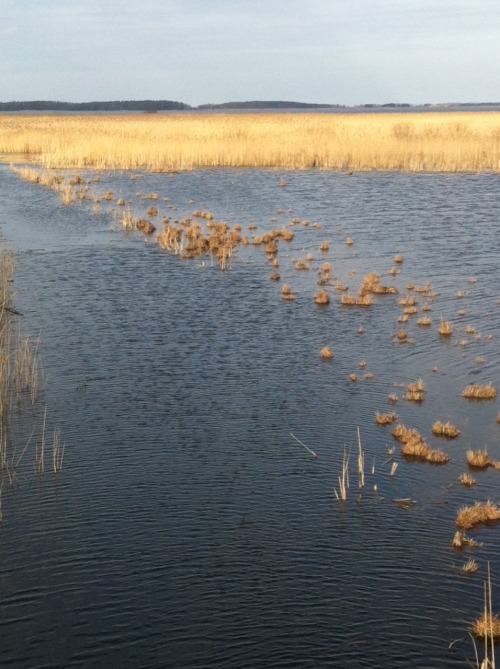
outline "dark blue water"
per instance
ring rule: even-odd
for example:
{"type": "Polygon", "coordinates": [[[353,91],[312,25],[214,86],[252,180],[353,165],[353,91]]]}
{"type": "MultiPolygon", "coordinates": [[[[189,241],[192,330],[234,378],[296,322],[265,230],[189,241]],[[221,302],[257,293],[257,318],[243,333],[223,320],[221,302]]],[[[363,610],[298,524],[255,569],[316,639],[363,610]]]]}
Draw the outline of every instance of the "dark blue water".
{"type": "Polygon", "coordinates": [[[473,652],[466,626],[480,613],[487,561],[491,562],[498,611],[499,528],[483,528],[471,533],[485,544],[474,552],[458,553],[451,548],[456,512],[462,504],[498,498],[499,471],[478,472],[478,485],[469,491],[458,483],[468,448],[485,448],[500,460],[498,401],[469,403],[459,396],[466,384],[500,381],[498,281],[500,182],[495,175],[338,174],[325,172],[203,171],[173,175],[143,175],[135,182],[126,174],[105,173],[93,190],[132,200],[134,213],[142,216],[152,202],[135,194],[157,192],[160,214],[183,218],[196,209],[209,209],[217,219],[241,224],[248,237],[300,217],[293,242],[279,244],[281,283],[268,280],[273,270],[260,247],[240,247],[229,272],[221,272],[208,258],[189,261],[170,256],[138,234],[122,233],[115,203],[102,203],[101,214],[93,215],[90,201],[64,207],[53,192],[23,182],[6,168],[0,169],[0,226],[16,255],[15,303],[21,332],[40,335],[44,382],[37,403],[14,406],[9,426],[13,448],[20,455],[34,428],[34,436],[22,458],[15,485],[3,484],[0,568],[2,667],[184,667],[188,668],[465,667],[473,652]],[[398,296],[380,296],[369,310],[341,307],[339,294],[329,287],[332,303],[324,309],[314,305],[318,267],[328,259],[334,276],[356,291],[363,276],[373,270],[404,293],[407,282],[433,284],[432,328],[419,328],[413,316],[406,327],[412,344],[396,344],[398,296]],[[374,411],[391,411],[387,396],[420,377],[427,382],[426,400],[420,405],[401,401],[395,407],[401,422],[417,429],[451,456],[451,463],[440,467],[405,461],[396,447],[397,474],[391,479],[386,447],[395,445],[390,427],[375,426],[374,411]],[[32,461],[46,405],[48,430],[59,427],[66,449],[63,472],[35,475],[32,461]],[[335,498],[344,450],[350,451],[350,488],[346,504],[335,498]],[[444,443],[430,434],[434,420],[451,421],[462,431],[458,440],[444,443]],[[366,487],[360,492],[356,467],[358,425],[366,457],[366,487]],[[441,316],[456,326],[451,341],[443,341],[436,332],[441,316]],[[480,562],[479,574],[464,577],[459,570],[471,553],[480,562]],[[311,252],[314,257],[310,271],[297,273],[292,261],[311,252]],[[294,303],[280,300],[284,280],[299,293],[294,303]],[[388,276],[396,252],[406,256],[399,276],[388,276]],[[417,503],[407,510],[394,504],[393,499],[410,497],[417,503]],[[335,353],[335,359],[323,362],[318,353],[327,344],[335,353]],[[291,432],[317,453],[317,459],[290,436],[291,432]],[[320,253],[319,244],[328,238],[331,252],[320,253]],[[469,324],[481,334],[480,340],[465,332],[469,324]]]}

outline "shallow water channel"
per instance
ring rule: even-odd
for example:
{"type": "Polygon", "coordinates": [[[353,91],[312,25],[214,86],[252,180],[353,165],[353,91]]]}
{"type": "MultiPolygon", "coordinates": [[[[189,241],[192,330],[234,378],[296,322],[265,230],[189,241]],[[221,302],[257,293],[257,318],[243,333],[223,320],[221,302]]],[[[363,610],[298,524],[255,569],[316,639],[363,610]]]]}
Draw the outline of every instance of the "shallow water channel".
{"type": "Polygon", "coordinates": [[[15,300],[21,332],[40,336],[43,377],[39,399],[33,408],[25,402],[13,407],[9,429],[14,450],[20,455],[34,428],[35,434],[20,463],[17,481],[2,491],[3,524],[0,526],[0,624],[2,667],[369,668],[464,668],[473,655],[467,624],[481,613],[484,577],[491,561],[495,609],[500,612],[500,528],[491,526],[470,533],[485,543],[482,548],[456,553],[451,546],[459,506],[488,498],[499,501],[500,471],[474,473],[478,485],[468,490],[457,479],[466,469],[466,449],[485,448],[500,460],[499,401],[470,402],[460,396],[467,383],[500,383],[499,176],[209,170],[170,174],[102,173],[92,192],[114,191],[115,201],[102,201],[98,213],[91,201],[65,206],[51,190],[21,181],[7,166],[0,167],[0,230],[16,256],[15,300]],[[124,234],[115,198],[124,197],[138,217],[153,203],[137,194],[158,193],[159,222],[163,214],[181,219],[196,209],[213,212],[216,220],[238,223],[251,236],[293,221],[294,240],[279,244],[281,283],[268,280],[273,271],[262,247],[240,246],[229,271],[222,272],[209,257],[189,261],[165,253],[137,232],[124,234]],[[328,287],[332,303],[320,309],[314,302],[318,267],[331,261],[334,279],[347,283],[355,294],[363,276],[373,270],[401,294],[378,296],[371,308],[341,307],[340,293],[328,287]],[[406,461],[387,427],[375,425],[375,411],[398,412],[399,422],[419,429],[435,448],[442,448],[452,459],[442,466],[406,461]],[[63,472],[33,473],[34,447],[46,405],[48,429],[59,428],[66,447],[63,472]],[[405,295],[408,282],[421,285],[430,280],[435,297],[419,298],[419,314],[402,327],[397,297],[405,295]],[[392,408],[389,393],[403,394],[405,385],[422,377],[428,387],[424,403],[401,400],[392,408]],[[431,424],[451,420],[462,432],[456,441],[442,441],[431,434],[431,424]],[[350,452],[350,487],[345,504],[336,499],[344,452],[350,452]],[[357,459],[358,426],[367,464],[364,489],[358,489],[357,459]],[[441,317],[454,323],[454,335],[444,340],[436,331],[441,317]],[[431,302],[432,327],[418,327],[424,301],[431,302]],[[469,577],[460,571],[468,556],[476,557],[481,569],[469,577]],[[311,269],[299,273],[292,264],[295,259],[312,253],[311,269]],[[294,302],[283,302],[280,285],[286,281],[298,293],[294,302]],[[400,275],[388,276],[395,254],[404,254],[400,275]],[[322,360],[318,352],[327,345],[335,352],[333,360],[322,360]],[[394,341],[404,326],[411,342],[394,341]],[[399,465],[393,477],[387,447],[399,465]],[[330,240],[330,252],[321,253],[318,245],[330,240]],[[412,505],[395,504],[394,499],[411,498],[412,505]],[[317,453],[316,459],[291,434],[317,453]]]}

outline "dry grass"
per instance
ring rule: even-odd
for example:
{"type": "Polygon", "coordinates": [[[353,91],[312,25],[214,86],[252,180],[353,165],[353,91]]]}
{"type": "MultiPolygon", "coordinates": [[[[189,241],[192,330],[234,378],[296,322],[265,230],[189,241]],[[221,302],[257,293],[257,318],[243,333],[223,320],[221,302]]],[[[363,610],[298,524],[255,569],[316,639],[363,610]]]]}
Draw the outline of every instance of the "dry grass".
{"type": "Polygon", "coordinates": [[[460,532],[460,530],[457,530],[451,544],[455,548],[461,549],[464,548],[477,548],[483,545],[480,541],[477,541],[463,532],[460,532]]]}
{"type": "Polygon", "coordinates": [[[460,531],[457,531],[454,536],[452,542],[452,546],[457,549],[462,549],[468,547],[479,547],[483,545],[481,542],[479,542],[460,531]]]}
{"type": "MultiPolygon", "coordinates": [[[[500,617],[497,615],[483,614],[472,624],[472,631],[474,635],[480,638],[491,636],[496,640],[500,639],[500,617]]],[[[484,667],[492,667],[495,665],[488,664],[484,667]]]]}
{"type": "Polygon", "coordinates": [[[490,383],[485,385],[475,384],[471,384],[466,387],[462,392],[462,397],[469,399],[495,399],[497,395],[496,387],[495,389],[490,383]]]}
{"type": "Polygon", "coordinates": [[[432,427],[432,432],[438,436],[442,436],[450,438],[455,438],[459,436],[460,432],[456,427],[449,422],[443,423],[436,421],[432,427]]]}
{"type": "Polygon", "coordinates": [[[125,169],[146,168],[161,171],[219,166],[303,168],[317,167],[339,170],[392,170],[438,172],[483,171],[500,172],[498,141],[500,129],[500,113],[466,113],[352,114],[325,115],[321,114],[191,114],[106,116],[94,115],[2,115],[0,122],[0,154],[25,154],[34,161],[52,167],[91,167],[101,169],[125,169]]]}
{"type": "Polygon", "coordinates": [[[431,326],[432,322],[430,318],[431,317],[425,316],[417,320],[417,325],[425,327],[431,326]]]}
{"type": "Polygon", "coordinates": [[[359,290],[359,295],[362,296],[366,295],[367,293],[380,294],[378,295],[387,294],[396,294],[398,291],[396,287],[392,286],[385,286],[380,283],[381,276],[376,272],[372,272],[363,278],[361,286],[359,290]]]}
{"type": "Polygon", "coordinates": [[[421,378],[418,381],[411,383],[407,386],[407,392],[403,399],[419,403],[424,401],[426,388],[425,383],[421,378]]]}
{"type": "Polygon", "coordinates": [[[439,326],[438,330],[440,335],[443,336],[450,336],[453,332],[453,326],[451,322],[442,320],[439,326]]]}
{"type": "Polygon", "coordinates": [[[465,506],[459,509],[456,518],[456,525],[461,529],[468,530],[479,524],[488,524],[496,522],[500,520],[500,508],[490,500],[484,503],[477,502],[472,506],[465,506]]]}
{"type": "Polygon", "coordinates": [[[485,469],[489,467],[493,467],[494,469],[499,470],[500,468],[500,463],[492,459],[489,455],[486,448],[483,450],[474,451],[471,449],[469,449],[466,454],[468,466],[475,469],[485,469]]]}
{"type": "Polygon", "coordinates": [[[392,412],[386,413],[376,412],[375,416],[375,420],[377,424],[382,425],[386,425],[394,423],[398,417],[396,413],[392,412]]]}
{"type": "Polygon", "coordinates": [[[320,352],[321,357],[325,359],[332,359],[334,356],[334,354],[328,346],[325,346],[320,352]]]}
{"type": "Polygon", "coordinates": [[[403,455],[409,459],[424,461],[434,464],[444,464],[449,461],[449,457],[440,450],[432,449],[425,441],[420,433],[416,429],[408,428],[400,424],[393,429],[392,436],[403,444],[401,451],[403,455]]]}
{"type": "Polygon", "coordinates": [[[341,296],[341,304],[345,306],[355,306],[368,307],[373,304],[373,300],[370,295],[366,295],[359,297],[345,294],[341,296]]]}
{"type": "Polygon", "coordinates": [[[472,487],[477,484],[476,483],[476,479],[473,478],[468,472],[466,473],[462,473],[459,477],[459,482],[461,483],[466,487],[472,487]]]}
{"type": "Polygon", "coordinates": [[[462,566],[461,571],[466,574],[470,574],[475,573],[479,570],[479,566],[476,560],[472,558],[469,558],[466,563],[462,566]]]}
{"type": "Polygon", "coordinates": [[[327,305],[330,303],[330,299],[329,295],[327,291],[320,291],[315,295],[314,299],[315,303],[319,305],[327,305]]]}

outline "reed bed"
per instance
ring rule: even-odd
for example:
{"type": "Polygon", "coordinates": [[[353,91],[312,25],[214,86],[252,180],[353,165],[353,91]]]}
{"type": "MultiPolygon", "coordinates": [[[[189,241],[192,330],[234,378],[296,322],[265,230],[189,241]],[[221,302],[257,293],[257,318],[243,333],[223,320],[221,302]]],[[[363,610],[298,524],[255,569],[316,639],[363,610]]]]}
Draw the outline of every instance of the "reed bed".
{"type": "Polygon", "coordinates": [[[472,475],[467,472],[466,473],[462,473],[459,477],[459,482],[463,484],[466,487],[472,487],[476,484],[476,480],[472,475]]]}
{"type": "Polygon", "coordinates": [[[472,558],[469,558],[466,563],[462,566],[461,571],[466,574],[470,574],[475,573],[479,570],[479,566],[476,560],[472,558]]]}
{"type": "Polygon", "coordinates": [[[482,543],[467,535],[459,530],[457,530],[452,541],[452,546],[457,549],[462,549],[468,547],[478,547],[482,546],[482,543]]]}
{"type": "Polygon", "coordinates": [[[496,522],[500,520],[500,507],[490,500],[483,503],[477,502],[472,506],[467,506],[461,507],[457,513],[456,520],[456,526],[463,530],[468,530],[479,524],[488,524],[496,522]]]}
{"type": "MultiPolygon", "coordinates": [[[[500,172],[500,113],[354,114],[325,115],[315,113],[294,115],[280,113],[258,114],[189,114],[108,116],[90,115],[22,115],[2,115],[0,122],[0,154],[24,154],[28,159],[50,167],[113,169],[131,169],[142,168],[158,170],[189,169],[200,167],[230,167],[323,168],[339,170],[392,170],[436,172],[500,172]]],[[[276,184],[286,187],[286,180],[280,180],[276,184]]]]}
{"type": "Polygon", "coordinates": [[[432,427],[432,432],[437,436],[443,436],[452,439],[458,437],[461,431],[455,426],[449,422],[443,423],[437,420],[432,427]]]}
{"type": "Polygon", "coordinates": [[[471,384],[467,386],[462,392],[462,397],[469,399],[495,399],[497,395],[496,388],[490,383],[485,385],[475,384],[471,384]]]}
{"type": "Polygon", "coordinates": [[[393,430],[392,434],[394,438],[402,443],[401,453],[409,459],[424,461],[434,464],[446,464],[449,460],[449,456],[440,450],[432,449],[425,441],[421,434],[415,428],[409,428],[399,423],[393,430]]]}
{"type": "Polygon", "coordinates": [[[377,411],[375,415],[375,420],[378,425],[387,425],[392,424],[396,421],[398,417],[395,412],[383,413],[377,411]]]}
{"type": "Polygon", "coordinates": [[[341,304],[345,306],[352,306],[369,307],[373,305],[373,300],[369,294],[365,295],[361,297],[345,294],[341,296],[341,304]]]}

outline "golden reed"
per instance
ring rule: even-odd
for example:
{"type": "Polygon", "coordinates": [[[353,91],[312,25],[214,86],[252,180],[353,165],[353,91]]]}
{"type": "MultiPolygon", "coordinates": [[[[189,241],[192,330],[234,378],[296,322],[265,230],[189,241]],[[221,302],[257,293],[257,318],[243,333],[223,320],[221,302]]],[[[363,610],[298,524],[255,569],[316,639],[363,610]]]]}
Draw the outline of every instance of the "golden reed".
{"type": "Polygon", "coordinates": [[[500,172],[500,113],[495,112],[368,114],[249,114],[89,115],[0,115],[0,151],[4,160],[23,159],[54,168],[72,168],[178,170],[202,167],[262,167],[296,169],[320,168],[351,171],[371,170],[443,172],[500,172]]]}

